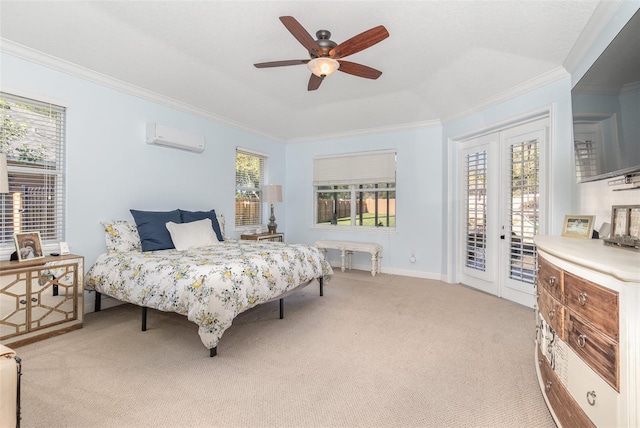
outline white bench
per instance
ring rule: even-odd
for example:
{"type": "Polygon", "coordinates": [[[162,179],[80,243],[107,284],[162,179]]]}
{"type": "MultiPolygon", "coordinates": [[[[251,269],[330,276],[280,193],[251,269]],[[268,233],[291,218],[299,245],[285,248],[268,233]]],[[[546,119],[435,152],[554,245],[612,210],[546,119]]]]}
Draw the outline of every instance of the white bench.
{"type": "Polygon", "coordinates": [[[343,273],[345,270],[345,266],[351,269],[351,257],[354,251],[363,252],[367,252],[371,254],[371,272],[372,276],[380,272],[381,268],[382,248],[381,244],[363,242],[328,240],[321,240],[314,243],[314,245],[321,250],[326,258],[326,253],[328,249],[335,249],[341,251],[341,269],[343,273]]]}

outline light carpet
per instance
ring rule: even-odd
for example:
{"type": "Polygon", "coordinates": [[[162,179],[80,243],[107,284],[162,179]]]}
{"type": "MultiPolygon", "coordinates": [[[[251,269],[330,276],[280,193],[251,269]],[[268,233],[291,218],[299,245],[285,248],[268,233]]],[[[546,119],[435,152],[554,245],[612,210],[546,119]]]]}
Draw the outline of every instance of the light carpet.
{"type": "Polygon", "coordinates": [[[140,331],[140,307],[123,305],[87,315],[82,329],[15,349],[23,362],[22,393],[23,427],[555,427],[537,384],[534,363],[535,320],[533,310],[462,286],[422,279],[356,271],[338,272],[325,286],[325,296],[319,297],[316,283],[285,299],[285,319],[278,319],[278,302],[262,305],[239,316],[218,344],[218,356],[210,358],[197,333],[197,326],[180,315],[149,310],[147,332],[140,331]]]}

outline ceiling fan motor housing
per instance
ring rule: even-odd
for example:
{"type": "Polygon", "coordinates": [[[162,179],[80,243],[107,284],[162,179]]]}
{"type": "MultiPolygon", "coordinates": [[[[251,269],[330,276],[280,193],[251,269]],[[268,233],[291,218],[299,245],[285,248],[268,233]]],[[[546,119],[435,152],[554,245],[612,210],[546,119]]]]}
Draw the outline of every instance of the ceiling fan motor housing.
{"type": "Polygon", "coordinates": [[[329,56],[330,51],[338,45],[334,41],[330,40],[331,34],[328,30],[318,30],[316,33],[317,40],[316,41],[322,52],[320,56],[310,51],[309,53],[311,58],[324,57],[329,56]]]}

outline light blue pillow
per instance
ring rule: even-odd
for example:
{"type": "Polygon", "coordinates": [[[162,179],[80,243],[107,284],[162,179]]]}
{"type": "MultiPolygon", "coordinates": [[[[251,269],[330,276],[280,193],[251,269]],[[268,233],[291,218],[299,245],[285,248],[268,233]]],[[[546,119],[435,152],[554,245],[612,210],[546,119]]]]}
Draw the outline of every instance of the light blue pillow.
{"type": "Polygon", "coordinates": [[[142,251],[152,251],[175,248],[169,232],[166,226],[166,222],[182,223],[180,210],[164,212],[146,211],[135,210],[131,209],[130,211],[135,221],[137,227],[141,242],[142,251]]]}
{"type": "Polygon", "coordinates": [[[211,220],[212,226],[215,233],[219,242],[224,240],[220,227],[215,210],[207,211],[191,211],[179,210],[181,214],[181,218],[183,223],[187,223],[195,221],[202,220],[207,218],[211,220]]]}

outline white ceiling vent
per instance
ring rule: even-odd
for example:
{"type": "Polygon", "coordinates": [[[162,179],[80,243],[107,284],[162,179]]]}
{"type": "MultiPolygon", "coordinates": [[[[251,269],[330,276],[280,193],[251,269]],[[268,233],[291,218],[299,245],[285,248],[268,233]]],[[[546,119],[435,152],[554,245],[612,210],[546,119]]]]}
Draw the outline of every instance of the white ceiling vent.
{"type": "Polygon", "coordinates": [[[150,144],[163,146],[185,150],[198,153],[202,153],[205,149],[205,137],[202,135],[180,130],[155,123],[147,123],[146,142],[150,144]]]}

